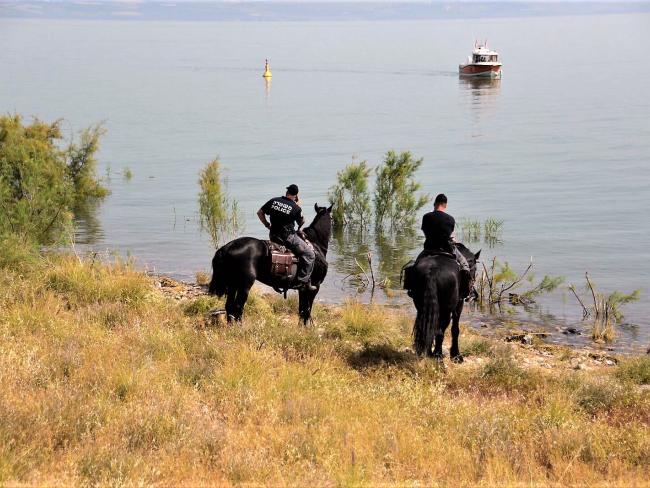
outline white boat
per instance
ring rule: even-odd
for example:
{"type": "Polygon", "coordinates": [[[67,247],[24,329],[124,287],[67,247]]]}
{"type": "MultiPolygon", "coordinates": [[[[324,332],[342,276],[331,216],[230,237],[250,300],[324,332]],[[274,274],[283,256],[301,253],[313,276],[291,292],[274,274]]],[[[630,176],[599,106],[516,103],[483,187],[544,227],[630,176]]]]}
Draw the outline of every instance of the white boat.
{"type": "Polygon", "coordinates": [[[468,57],[466,62],[459,65],[459,75],[465,77],[479,77],[500,78],[502,64],[499,60],[499,54],[495,51],[488,49],[487,41],[483,43],[475,42],[474,48],[472,54],[468,57]]]}

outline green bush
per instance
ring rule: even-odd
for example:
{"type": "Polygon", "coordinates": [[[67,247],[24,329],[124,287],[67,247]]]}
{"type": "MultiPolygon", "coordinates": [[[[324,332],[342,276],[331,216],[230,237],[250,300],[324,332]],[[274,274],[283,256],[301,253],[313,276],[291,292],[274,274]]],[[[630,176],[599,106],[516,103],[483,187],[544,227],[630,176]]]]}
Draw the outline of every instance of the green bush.
{"type": "Polygon", "coordinates": [[[357,164],[353,163],[349,164],[341,171],[337,173],[337,183],[331,188],[328,196],[330,204],[333,205],[332,217],[335,225],[340,226],[356,223],[364,227],[368,222],[371,214],[370,199],[368,192],[368,180],[371,170],[367,166],[367,162],[363,161],[357,164]]]}
{"type": "Polygon", "coordinates": [[[391,150],[387,152],[383,162],[376,170],[376,183],[374,199],[375,207],[375,218],[377,227],[382,228],[386,222],[392,230],[401,227],[412,227],[415,222],[415,215],[431,198],[427,195],[415,196],[420,189],[421,185],[415,181],[414,174],[423,162],[423,158],[415,160],[410,152],[406,151],[399,154],[391,150]]]}
{"type": "Polygon", "coordinates": [[[241,217],[237,202],[229,198],[227,188],[227,181],[222,177],[220,161],[215,159],[206,165],[200,174],[199,183],[200,187],[199,202],[199,213],[201,229],[209,234],[214,246],[219,247],[225,237],[233,234],[241,228],[241,217]]]}
{"type": "Polygon", "coordinates": [[[99,137],[104,132],[99,125],[82,131],[79,143],[72,142],[66,147],[61,147],[62,135],[59,120],[49,124],[36,119],[27,126],[19,115],[0,116],[0,210],[0,239],[4,240],[10,235],[16,236],[23,244],[50,244],[60,240],[72,223],[73,208],[92,198],[103,198],[108,192],[96,178],[96,162],[94,155],[98,148],[99,137]]]}

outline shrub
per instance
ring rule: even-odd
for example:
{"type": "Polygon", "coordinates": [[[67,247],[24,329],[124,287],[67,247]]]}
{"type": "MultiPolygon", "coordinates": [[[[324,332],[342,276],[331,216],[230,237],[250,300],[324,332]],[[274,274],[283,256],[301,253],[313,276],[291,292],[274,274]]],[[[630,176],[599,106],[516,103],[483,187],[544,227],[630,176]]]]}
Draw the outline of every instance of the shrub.
{"type": "Polygon", "coordinates": [[[635,290],[628,294],[615,291],[608,295],[598,292],[589,277],[588,273],[585,273],[586,287],[593,302],[593,306],[587,307],[585,304],[586,299],[582,299],[572,284],[568,288],[576,298],[583,310],[583,318],[593,317],[592,332],[592,339],[598,342],[602,341],[607,342],[611,342],[615,337],[616,333],[614,329],[614,325],[620,323],[624,317],[622,309],[624,305],[638,300],[640,296],[640,290],[635,290]]]}
{"type": "Polygon", "coordinates": [[[330,202],[333,206],[332,218],[335,225],[340,226],[354,223],[364,226],[368,223],[371,214],[370,199],[368,192],[368,179],[371,170],[367,166],[367,162],[363,161],[357,164],[355,163],[348,164],[342,171],[337,172],[337,183],[330,190],[328,197],[330,202]]]}
{"type": "Polygon", "coordinates": [[[95,158],[95,154],[99,148],[99,139],[105,133],[105,129],[99,124],[81,131],[80,142],[76,145],[73,141],[66,150],[67,168],[68,174],[74,186],[75,203],[85,202],[88,198],[103,198],[108,194],[108,190],[100,185],[96,177],[96,170],[97,162],[95,158]]]}
{"type": "Polygon", "coordinates": [[[228,197],[227,182],[222,178],[220,161],[215,159],[206,165],[200,174],[199,183],[200,187],[199,204],[200,228],[208,233],[215,247],[219,247],[220,243],[228,236],[241,229],[241,217],[237,202],[228,197]]]}
{"type": "Polygon", "coordinates": [[[650,384],[650,357],[636,357],[638,358],[629,359],[621,363],[618,367],[614,375],[621,380],[630,381],[636,384],[640,384],[645,385],[650,384]]]}
{"type": "Polygon", "coordinates": [[[481,371],[481,381],[488,390],[501,391],[528,391],[532,389],[536,383],[535,379],[530,372],[520,367],[513,358],[500,355],[490,359],[481,371]]]}
{"type": "Polygon", "coordinates": [[[376,184],[374,198],[376,227],[382,228],[386,221],[391,229],[402,227],[412,227],[415,222],[415,215],[431,198],[427,195],[415,196],[421,186],[414,178],[415,173],[422,163],[424,159],[414,159],[411,153],[407,151],[398,154],[393,151],[388,151],[382,164],[376,168],[376,184]]]}
{"type": "Polygon", "coordinates": [[[19,115],[0,117],[0,210],[0,238],[5,238],[10,234],[17,236],[22,243],[49,244],[59,241],[71,224],[74,207],[92,198],[103,198],[108,192],[99,182],[96,176],[96,162],[94,158],[103,129],[99,125],[82,131],[79,143],[71,142],[67,148],[61,149],[59,143],[63,138],[60,128],[60,120],[49,124],[36,119],[29,125],[25,125],[19,115]]]}
{"type": "Polygon", "coordinates": [[[575,392],[576,403],[587,413],[591,415],[596,415],[602,412],[609,412],[617,406],[621,404],[625,397],[625,391],[621,386],[610,381],[589,381],[579,386],[575,392]]]}
{"type": "Polygon", "coordinates": [[[500,306],[506,302],[512,305],[531,305],[540,294],[552,292],[563,283],[564,278],[545,275],[538,283],[534,284],[533,264],[532,259],[527,267],[521,274],[517,274],[507,261],[502,264],[494,256],[489,267],[483,265],[483,270],[478,274],[475,287],[478,294],[477,300],[480,306],[487,306],[491,309],[495,305],[500,306]],[[517,293],[524,284],[528,284],[529,288],[517,293]]]}

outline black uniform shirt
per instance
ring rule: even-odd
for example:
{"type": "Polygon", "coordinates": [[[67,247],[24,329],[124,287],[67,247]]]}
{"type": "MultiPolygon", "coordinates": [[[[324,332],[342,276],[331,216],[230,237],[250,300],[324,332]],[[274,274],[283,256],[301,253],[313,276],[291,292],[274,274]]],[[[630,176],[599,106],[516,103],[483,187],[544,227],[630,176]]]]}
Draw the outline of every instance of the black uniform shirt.
{"type": "Polygon", "coordinates": [[[262,208],[265,215],[270,215],[271,228],[270,233],[284,240],[291,234],[295,233],[295,228],[294,223],[302,223],[302,210],[294,201],[284,196],[270,199],[262,208]]]}
{"type": "Polygon", "coordinates": [[[455,221],[453,217],[445,212],[436,210],[428,213],[423,216],[421,229],[424,233],[426,239],[424,245],[424,249],[429,250],[447,249],[453,232],[455,227],[455,221]]]}

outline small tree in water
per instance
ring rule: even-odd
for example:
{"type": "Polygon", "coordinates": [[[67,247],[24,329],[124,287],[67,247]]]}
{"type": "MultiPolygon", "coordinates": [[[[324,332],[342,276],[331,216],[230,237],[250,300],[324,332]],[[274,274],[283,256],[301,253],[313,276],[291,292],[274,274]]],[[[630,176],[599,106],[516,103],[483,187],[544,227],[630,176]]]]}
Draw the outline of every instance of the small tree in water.
{"type": "Polygon", "coordinates": [[[200,174],[199,183],[200,187],[199,202],[199,217],[201,229],[209,234],[214,246],[218,247],[224,238],[237,232],[241,227],[241,214],[236,202],[228,197],[227,182],[221,177],[221,166],[219,160],[215,159],[206,165],[200,174]]]}
{"type": "Polygon", "coordinates": [[[370,197],[368,193],[368,180],[371,170],[367,165],[367,161],[363,161],[359,163],[351,163],[342,170],[337,173],[337,183],[330,188],[328,198],[333,207],[332,217],[335,226],[344,226],[350,224],[358,224],[362,226],[366,226],[371,216],[370,197]]]}
{"type": "Polygon", "coordinates": [[[96,171],[97,163],[95,155],[99,147],[99,139],[106,131],[101,124],[97,124],[82,131],[80,135],[80,142],[77,144],[71,143],[66,151],[68,174],[74,185],[76,204],[82,204],[90,198],[103,198],[108,194],[108,190],[99,183],[96,177],[96,171]]]}
{"type": "Polygon", "coordinates": [[[414,174],[421,165],[423,160],[422,158],[415,160],[410,152],[406,151],[399,154],[393,151],[388,151],[382,164],[376,170],[376,183],[374,199],[375,207],[375,221],[378,230],[382,229],[387,222],[391,230],[402,227],[414,227],[417,211],[430,201],[430,197],[426,195],[416,196],[416,192],[420,189],[421,185],[415,181],[414,174]]]}
{"type": "Polygon", "coordinates": [[[24,245],[46,245],[61,241],[70,227],[76,208],[108,194],[108,190],[101,185],[96,175],[96,161],[94,156],[98,148],[99,139],[103,132],[101,126],[95,126],[82,132],[79,143],[71,142],[66,148],[60,143],[63,139],[59,120],[49,124],[36,119],[27,126],[19,115],[0,116],[0,240],[10,236],[24,245]]]}

